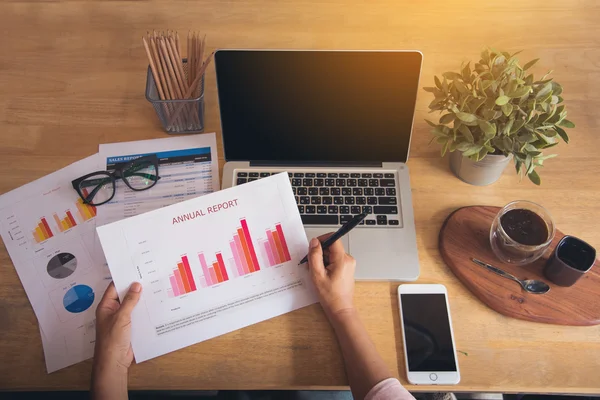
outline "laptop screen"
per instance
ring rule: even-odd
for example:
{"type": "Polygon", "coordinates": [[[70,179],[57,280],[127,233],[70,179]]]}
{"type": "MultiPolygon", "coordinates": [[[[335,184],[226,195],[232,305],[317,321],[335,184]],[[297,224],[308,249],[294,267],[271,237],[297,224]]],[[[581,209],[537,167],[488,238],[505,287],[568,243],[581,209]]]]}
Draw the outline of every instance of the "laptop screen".
{"type": "Polygon", "coordinates": [[[373,51],[293,51],[219,50],[215,56],[216,73],[226,161],[311,162],[320,163],[403,162],[407,160],[420,72],[422,56],[419,52],[373,51]]]}

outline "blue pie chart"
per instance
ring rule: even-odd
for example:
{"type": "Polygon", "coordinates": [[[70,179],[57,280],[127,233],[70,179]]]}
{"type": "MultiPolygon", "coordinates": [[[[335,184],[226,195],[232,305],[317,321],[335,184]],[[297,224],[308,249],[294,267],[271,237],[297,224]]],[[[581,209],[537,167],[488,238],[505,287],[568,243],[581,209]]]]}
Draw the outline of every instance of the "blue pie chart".
{"type": "Polygon", "coordinates": [[[95,295],[93,291],[89,286],[85,285],[76,285],[67,291],[63,298],[63,304],[65,308],[68,312],[75,313],[80,313],[88,309],[92,305],[94,301],[95,295]]]}

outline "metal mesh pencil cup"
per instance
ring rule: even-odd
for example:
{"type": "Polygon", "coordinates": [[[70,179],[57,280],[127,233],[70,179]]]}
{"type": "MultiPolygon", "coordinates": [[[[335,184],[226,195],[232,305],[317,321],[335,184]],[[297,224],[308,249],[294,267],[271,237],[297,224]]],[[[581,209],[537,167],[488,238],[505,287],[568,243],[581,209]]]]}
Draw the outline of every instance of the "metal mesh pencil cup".
{"type": "MultiPolygon", "coordinates": [[[[181,133],[191,133],[202,132],[204,129],[204,83],[205,75],[202,76],[195,92],[190,99],[165,100],[161,100],[159,94],[153,74],[149,66],[147,71],[146,94],[146,99],[152,104],[165,131],[170,134],[181,133]]],[[[186,82],[187,80],[188,70],[187,59],[183,59],[183,66],[186,82]]]]}

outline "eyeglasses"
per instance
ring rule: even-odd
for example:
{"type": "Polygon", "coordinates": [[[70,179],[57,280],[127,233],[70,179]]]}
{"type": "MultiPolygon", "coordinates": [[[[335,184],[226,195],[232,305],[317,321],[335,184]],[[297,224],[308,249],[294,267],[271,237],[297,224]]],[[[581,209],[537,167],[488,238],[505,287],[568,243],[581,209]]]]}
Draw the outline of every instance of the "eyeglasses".
{"type": "Polygon", "coordinates": [[[151,188],[157,183],[160,178],[158,175],[158,157],[155,155],[148,155],[137,159],[125,164],[117,166],[114,171],[99,171],[88,174],[72,181],[72,185],[79,195],[85,204],[97,206],[107,203],[114,197],[116,189],[116,180],[121,179],[131,189],[135,191],[143,191],[151,188]]]}

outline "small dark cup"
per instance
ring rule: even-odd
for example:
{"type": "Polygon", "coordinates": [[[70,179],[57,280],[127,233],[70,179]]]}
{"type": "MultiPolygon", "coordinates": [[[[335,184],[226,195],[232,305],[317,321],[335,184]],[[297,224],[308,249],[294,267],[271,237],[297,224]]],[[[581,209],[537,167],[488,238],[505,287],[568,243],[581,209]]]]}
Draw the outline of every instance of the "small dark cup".
{"type": "Polygon", "coordinates": [[[556,247],[552,256],[547,263],[544,270],[544,274],[547,279],[560,286],[572,286],[580,278],[591,269],[595,262],[596,258],[596,250],[591,246],[585,242],[573,236],[564,236],[556,247]]]}

